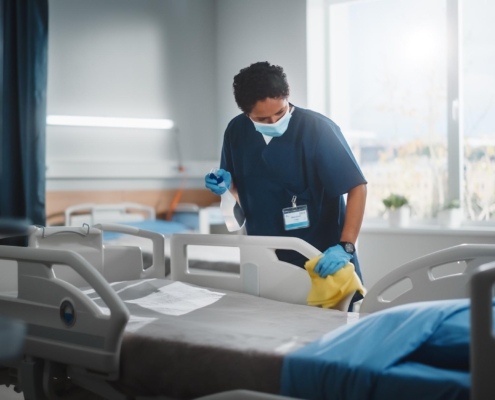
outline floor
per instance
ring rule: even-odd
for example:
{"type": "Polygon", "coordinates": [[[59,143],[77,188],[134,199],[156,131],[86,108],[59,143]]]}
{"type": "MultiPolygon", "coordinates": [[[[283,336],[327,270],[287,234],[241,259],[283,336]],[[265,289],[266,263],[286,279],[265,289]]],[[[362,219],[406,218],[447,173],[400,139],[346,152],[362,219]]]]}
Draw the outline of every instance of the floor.
{"type": "MultiPolygon", "coordinates": [[[[14,392],[12,386],[8,388],[4,386],[0,386],[0,400],[24,400],[24,397],[22,393],[18,393],[14,392]]],[[[172,400],[172,399],[164,397],[152,397],[154,398],[146,397],[139,397],[135,400],[172,400]]]]}
{"type": "Polygon", "coordinates": [[[0,399],[3,400],[20,400],[24,399],[24,397],[22,393],[19,394],[14,391],[12,386],[8,388],[4,386],[0,386],[0,399]]]}

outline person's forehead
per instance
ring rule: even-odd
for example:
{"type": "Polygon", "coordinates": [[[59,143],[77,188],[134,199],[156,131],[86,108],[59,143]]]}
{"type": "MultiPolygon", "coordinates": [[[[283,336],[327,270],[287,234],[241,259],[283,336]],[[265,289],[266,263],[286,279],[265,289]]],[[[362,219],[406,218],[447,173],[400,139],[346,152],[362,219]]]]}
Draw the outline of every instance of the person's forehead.
{"type": "Polygon", "coordinates": [[[267,98],[263,100],[257,101],[252,110],[251,115],[258,117],[268,117],[272,116],[280,111],[287,106],[288,102],[287,98],[267,98]]]}

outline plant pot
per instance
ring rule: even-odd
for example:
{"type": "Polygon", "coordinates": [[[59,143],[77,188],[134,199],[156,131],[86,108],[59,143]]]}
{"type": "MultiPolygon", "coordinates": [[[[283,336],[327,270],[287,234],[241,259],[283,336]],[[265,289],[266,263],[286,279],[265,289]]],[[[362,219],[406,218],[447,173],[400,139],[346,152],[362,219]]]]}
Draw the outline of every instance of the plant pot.
{"type": "Polygon", "coordinates": [[[439,211],[437,217],[440,226],[448,228],[456,228],[460,226],[462,222],[462,213],[460,208],[453,208],[439,211]]]}
{"type": "Polygon", "coordinates": [[[388,216],[390,227],[405,227],[409,226],[410,216],[410,207],[404,206],[397,209],[388,209],[388,216]]]}

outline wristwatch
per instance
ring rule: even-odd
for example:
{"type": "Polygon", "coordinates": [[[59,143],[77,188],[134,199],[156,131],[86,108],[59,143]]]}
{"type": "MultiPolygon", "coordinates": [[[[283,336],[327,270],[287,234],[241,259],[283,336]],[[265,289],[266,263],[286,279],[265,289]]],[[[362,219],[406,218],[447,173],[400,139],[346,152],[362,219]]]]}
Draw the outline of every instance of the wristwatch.
{"type": "Polygon", "coordinates": [[[344,250],[346,252],[352,255],[355,253],[355,247],[353,243],[349,242],[339,242],[339,244],[344,250]]]}

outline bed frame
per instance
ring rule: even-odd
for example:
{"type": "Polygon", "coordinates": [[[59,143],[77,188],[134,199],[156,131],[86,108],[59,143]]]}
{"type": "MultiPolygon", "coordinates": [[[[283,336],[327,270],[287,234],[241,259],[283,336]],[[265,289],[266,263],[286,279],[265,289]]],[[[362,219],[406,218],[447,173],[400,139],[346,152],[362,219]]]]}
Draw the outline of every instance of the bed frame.
{"type": "Polygon", "coordinates": [[[495,380],[493,376],[494,371],[495,349],[495,341],[492,318],[493,312],[493,290],[495,282],[495,261],[478,267],[474,272],[470,283],[471,301],[471,344],[470,348],[471,382],[471,400],[486,400],[493,399],[495,392],[495,380]]]}
{"type": "Polygon", "coordinates": [[[371,288],[366,295],[360,307],[360,312],[369,313],[378,311],[395,306],[414,302],[465,298],[469,298],[469,283],[474,270],[481,265],[495,261],[495,245],[483,244],[463,244],[438,251],[413,260],[394,270],[384,277],[371,288]],[[392,298],[387,298],[387,291],[392,291],[392,298]],[[458,267],[465,265],[465,269],[461,271],[458,267]],[[435,271],[443,267],[441,274],[435,271]]]}
{"type": "Polygon", "coordinates": [[[119,375],[119,364],[120,350],[124,329],[129,318],[129,313],[125,305],[101,274],[82,256],[73,251],[5,246],[0,246],[0,259],[18,261],[18,292],[14,294],[0,294],[0,312],[9,317],[23,320],[28,326],[22,360],[4,366],[17,369],[17,383],[22,382],[22,388],[26,398],[35,400],[43,399],[55,390],[56,380],[62,367],[75,382],[93,380],[100,386],[107,387],[106,381],[116,380],[119,375]],[[53,272],[53,265],[62,264],[70,267],[89,283],[110,309],[110,316],[103,313],[98,306],[75,286],[56,278],[53,272]]]}

